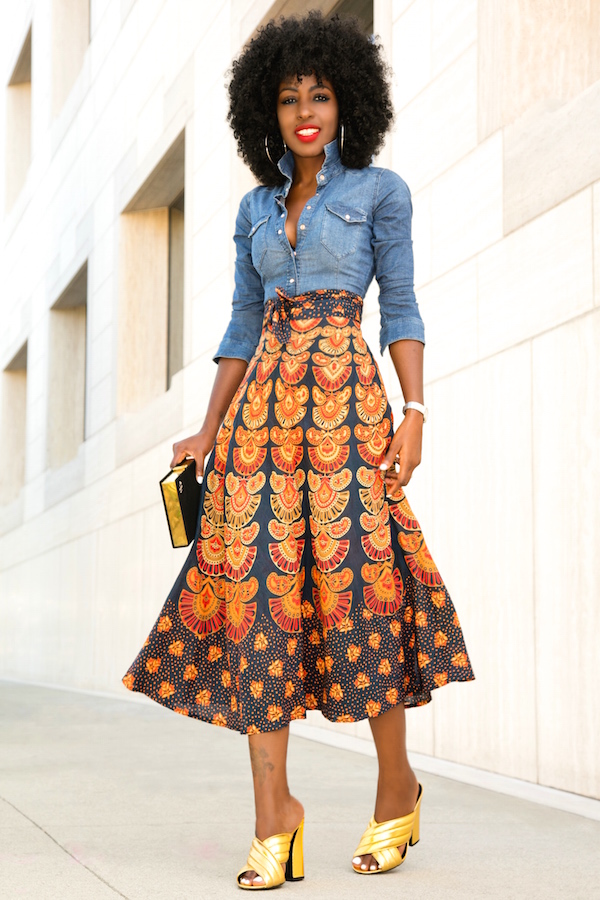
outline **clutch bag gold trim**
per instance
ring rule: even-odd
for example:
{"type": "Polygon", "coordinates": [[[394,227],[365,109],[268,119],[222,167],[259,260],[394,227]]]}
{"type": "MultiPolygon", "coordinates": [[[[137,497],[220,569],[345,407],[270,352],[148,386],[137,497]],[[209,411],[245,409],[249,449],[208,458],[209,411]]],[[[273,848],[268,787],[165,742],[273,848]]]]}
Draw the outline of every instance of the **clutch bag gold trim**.
{"type": "Polygon", "coordinates": [[[160,481],[160,485],[171,538],[172,546],[176,548],[188,546],[195,536],[200,501],[201,487],[195,477],[195,459],[187,459],[175,467],[160,481]]]}

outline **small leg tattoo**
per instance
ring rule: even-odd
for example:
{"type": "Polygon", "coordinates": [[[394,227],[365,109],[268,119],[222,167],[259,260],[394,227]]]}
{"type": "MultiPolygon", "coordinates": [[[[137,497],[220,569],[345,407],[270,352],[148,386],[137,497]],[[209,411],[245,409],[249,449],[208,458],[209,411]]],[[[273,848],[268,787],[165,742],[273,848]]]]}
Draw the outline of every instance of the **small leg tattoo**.
{"type": "Polygon", "coordinates": [[[254,748],[250,743],[250,754],[252,771],[255,778],[260,785],[264,784],[267,777],[267,773],[274,771],[275,766],[269,760],[268,751],[264,748],[254,748]]]}

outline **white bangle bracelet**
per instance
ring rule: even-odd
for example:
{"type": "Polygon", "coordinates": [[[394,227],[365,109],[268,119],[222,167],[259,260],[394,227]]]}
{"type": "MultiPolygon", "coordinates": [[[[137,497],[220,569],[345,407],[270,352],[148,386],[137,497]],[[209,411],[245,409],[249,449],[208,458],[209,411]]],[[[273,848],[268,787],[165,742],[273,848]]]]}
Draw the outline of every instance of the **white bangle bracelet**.
{"type": "Polygon", "coordinates": [[[410,401],[405,403],[402,409],[403,414],[406,414],[407,409],[414,409],[422,413],[424,424],[427,420],[428,414],[428,409],[422,404],[416,401],[410,401]]]}

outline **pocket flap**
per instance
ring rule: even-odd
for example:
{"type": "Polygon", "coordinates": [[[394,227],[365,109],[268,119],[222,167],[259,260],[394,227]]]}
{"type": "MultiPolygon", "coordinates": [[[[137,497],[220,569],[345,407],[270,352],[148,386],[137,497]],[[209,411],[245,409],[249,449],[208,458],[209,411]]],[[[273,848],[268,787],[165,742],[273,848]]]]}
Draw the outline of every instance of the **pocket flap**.
{"type": "Polygon", "coordinates": [[[360,208],[355,207],[334,201],[330,201],[325,204],[329,211],[345,221],[349,223],[358,223],[365,222],[367,218],[366,212],[360,208]]]}
{"type": "Polygon", "coordinates": [[[270,217],[270,214],[262,217],[257,222],[253,224],[251,229],[249,233],[248,232],[248,237],[252,237],[258,228],[263,224],[267,222],[270,217]]]}

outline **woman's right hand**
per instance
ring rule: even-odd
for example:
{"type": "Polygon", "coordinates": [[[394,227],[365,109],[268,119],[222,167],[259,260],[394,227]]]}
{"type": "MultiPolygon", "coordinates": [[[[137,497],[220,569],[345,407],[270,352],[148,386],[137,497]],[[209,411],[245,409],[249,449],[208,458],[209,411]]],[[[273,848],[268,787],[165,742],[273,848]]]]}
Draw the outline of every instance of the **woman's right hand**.
{"type": "Polygon", "coordinates": [[[215,440],[215,435],[202,428],[198,433],[174,443],[173,448],[173,456],[170,465],[173,468],[187,457],[193,457],[196,465],[196,477],[198,481],[204,475],[204,465],[205,457],[209,454],[213,447],[215,440]]]}

